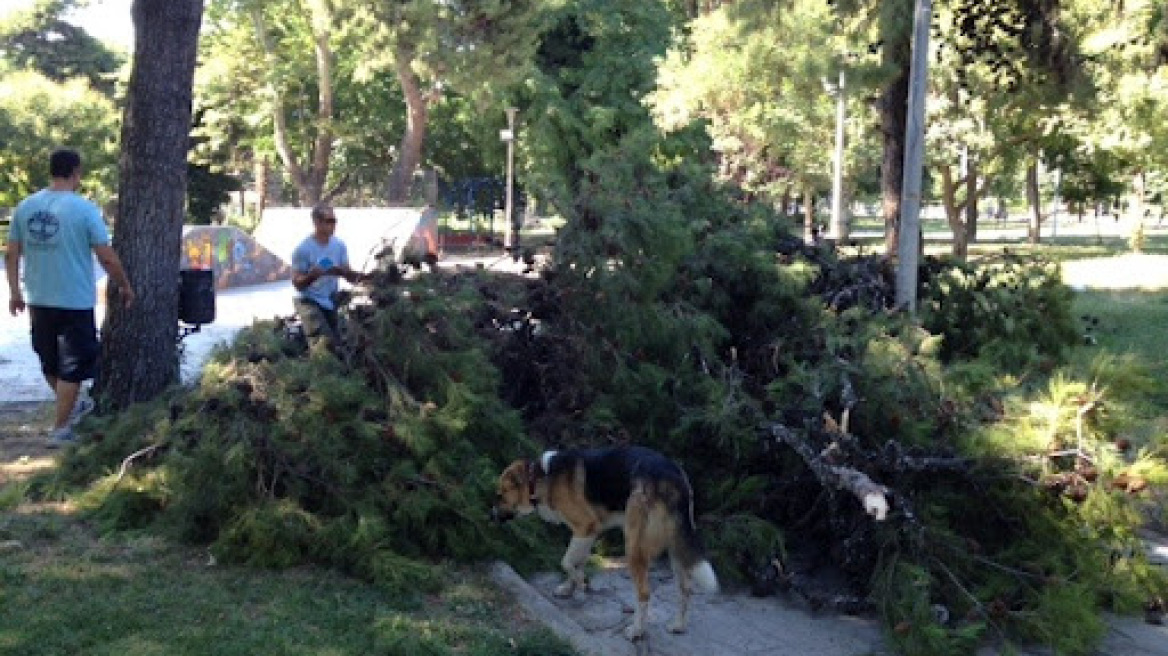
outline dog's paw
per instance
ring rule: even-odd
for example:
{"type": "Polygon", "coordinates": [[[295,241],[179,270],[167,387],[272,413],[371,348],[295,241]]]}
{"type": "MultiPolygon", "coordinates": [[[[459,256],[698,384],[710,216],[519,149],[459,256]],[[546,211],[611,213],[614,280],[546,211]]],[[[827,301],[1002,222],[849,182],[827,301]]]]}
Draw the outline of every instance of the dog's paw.
{"type": "Polygon", "coordinates": [[[572,596],[575,590],[576,584],[571,581],[566,581],[555,588],[554,593],[555,596],[561,598],[568,598],[572,596]]]}
{"type": "Polygon", "coordinates": [[[675,634],[681,634],[685,633],[687,628],[685,622],[678,619],[675,619],[669,623],[668,628],[669,632],[675,634]]]}
{"type": "Polygon", "coordinates": [[[637,622],[633,622],[630,626],[625,629],[625,635],[628,640],[635,642],[643,638],[645,633],[643,626],[639,626],[637,622]]]}

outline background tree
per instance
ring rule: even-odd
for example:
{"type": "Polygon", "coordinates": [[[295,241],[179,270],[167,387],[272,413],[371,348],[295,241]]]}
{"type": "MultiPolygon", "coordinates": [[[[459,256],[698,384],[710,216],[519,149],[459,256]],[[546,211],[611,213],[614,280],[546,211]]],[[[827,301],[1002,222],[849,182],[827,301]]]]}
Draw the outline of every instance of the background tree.
{"type": "Polygon", "coordinates": [[[64,14],[78,3],[74,0],[38,0],[30,8],[9,13],[0,22],[0,57],[11,63],[18,69],[35,70],[58,83],[77,78],[85,78],[90,86],[110,98],[114,96],[116,89],[116,74],[124,63],[123,57],[111,50],[80,27],[64,20],[64,14]]]}
{"type": "Polygon", "coordinates": [[[331,3],[324,0],[282,0],[274,3],[251,0],[218,0],[209,5],[207,35],[202,48],[203,70],[198,71],[199,101],[207,122],[200,135],[218,141],[214,134],[248,138],[253,156],[261,161],[278,160],[292,185],[299,205],[310,206],[336,193],[336,177],[330,175],[338,124],[336,98],[338,56],[335,52],[335,23],[331,3]]]}
{"type": "Polygon", "coordinates": [[[112,198],[116,179],[117,108],[115,104],[115,81],[123,60],[81,29],[61,18],[75,3],[62,0],[41,0],[26,9],[9,12],[0,21],[0,201],[0,206],[13,206],[20,198],[48,184],[47,155],[63,143],[81,150],[86,162],[85,192],[100,203],[112,198]]]}
{"type": "Polygon", "coordinates": [[[390,73],[396,78],[406,109],[404,130],[393,153],[393,167],[387,184],[386,195],[390,204],[407,202],[414,173],[423,157],[432,106],[450,89],[483,103],[499,100],[492,89],[505,87],[519,80],[531,60],[542,4],[531,0],[505,3],[466,1],[436,3],[422,0],[389,3],[370,0],[351,0],[345,4],[348,29],[362,35],[362,55],[368,74],[390,73]]]}
{"type": "MultiPolygon", "coordinates": [[[[805,231],[812,229],[817,197],[831,185],[831,160],[824,145],[834,143],[835,101],[825,88],[825,82],[834,83],[847,58],[852,85],[863,88],[862,78],[870,75],[863,62],[842,56],[848,45],[834,34],[836,26],[830,7],[821,2],[798,0],[785,7],[758,1],[738,2],[709,12],[689,22],[685,42],[674,47],[663,63],[658,89],[650,97],[659,125],[673,131],[698,119],[706,123],[719,159],[720,177],[755,197],[764,199],[786,211],[791,196],[803,196],[805,231]]],[[[851,160],[857,151],[871,146],[867,139],[850,140],[851,160]]],[[[853,118],[864,123],[863,105],[853,100],[853,118]]]]}
{"type": "Polygon", "coordinates": [[[229,192],[240,191],[242,187],[240,179],[226,170],[231,164],[232,154],[223,142],[212,143],[210,138],[199,132],[199,128],[203,123],[203,113],[196,110],[192,131],[196,133],[191,137],[191,149],[188,165],[188,214],[190,223],[206,225],[212,223],[216,216],[230,200],[229,192]]]}
{"type": "Polygon", "coordinates": [[[91,88],[85,79],[78,78],[58,83],[32,70],[0,75],[0,191],[0,206],[13,206],[22,198],[49,183],[47,158],[54,148],[67,144],[78,149],[85,159],[84,193],[98,202],[105,202],[113,196],[116,172],[117,108],[109,98],[91,88]]]}
{"type": "Polygon", "coordinates": [[[135,0],[132,9],[135,31],[135,47],[123,127],[118,221],[114,231],[114,244],[137,291],[137,303],[127,310],[120,305],[117,287],[113,284],[103,334],[102,375],[93,392],[108,406],[119,409],[156,396],[178,379],[177,346],[178,286],[181,234],[186,209],[187,159],[192,112],[192,91],[199,30],[203,8],[202,0],[135,0]]]}

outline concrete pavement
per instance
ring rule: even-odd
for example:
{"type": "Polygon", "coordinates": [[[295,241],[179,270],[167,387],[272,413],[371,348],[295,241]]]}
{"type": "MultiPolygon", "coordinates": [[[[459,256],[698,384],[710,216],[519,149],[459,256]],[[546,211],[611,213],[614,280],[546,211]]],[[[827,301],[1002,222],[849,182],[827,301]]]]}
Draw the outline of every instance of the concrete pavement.
{"type": "MultiPolygon", "coordinates": [[[[652,593],[647,639],[634,645],[622,633],[631,620],[635,595],[631,579],[620,561],[607,561],[591,576],[591,589],[566,600],[555,597],[553,591],[562,579],[559,573],[541,573],[524,580],[505,563],[494,563],[489,571],[493,580],[508,592],[531,614],[586,656],[862,656],[886,656],[894,653],[875,619],[814,611],[789,596],[758,598],[742,593],[724,593],[693,596],[688,632],[681,635],[670,634],[665,627],[677,608],[677,590],[667,566],[658,566],[651,574],[652,593]]],[[[1168,627],[1147,624],[1138,618],[1107,616],[1109,632],[1093,656],[1168,656],[1168,627]]],[[[1021,650],[986,645],[977,656],[1053,656],[1051,651],[1040,646],[1021,650]]]]}

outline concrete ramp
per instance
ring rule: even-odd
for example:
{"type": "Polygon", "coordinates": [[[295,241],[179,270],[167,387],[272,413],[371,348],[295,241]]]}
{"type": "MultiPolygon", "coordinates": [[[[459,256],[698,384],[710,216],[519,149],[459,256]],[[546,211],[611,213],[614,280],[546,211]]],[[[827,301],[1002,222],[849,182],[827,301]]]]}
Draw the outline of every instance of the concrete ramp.
{"type": "Polygon", "coordinates": [[[180,269],[214,269],[216,289],[225,289],[291,279],[291,268],[289,263],[258,243],[255,239],[236,227],[226,226],[200,226],[188,225],[183,228],[180,269]]]}
{"type": "MultiPolygon", "coordinates": [[[[338,207],[334,209],[338,219],[336,234],[347,246],[351,267],[359,271],[372,269],[376,254],[390,247],[398,260],[407,246],[417,227],[424,207],[354,208],[338,207]]],[[[255,239],[260,245],[289,263],[296,246],[314,231],[309,208],[266,208],[255,232],[255,239]]]]}

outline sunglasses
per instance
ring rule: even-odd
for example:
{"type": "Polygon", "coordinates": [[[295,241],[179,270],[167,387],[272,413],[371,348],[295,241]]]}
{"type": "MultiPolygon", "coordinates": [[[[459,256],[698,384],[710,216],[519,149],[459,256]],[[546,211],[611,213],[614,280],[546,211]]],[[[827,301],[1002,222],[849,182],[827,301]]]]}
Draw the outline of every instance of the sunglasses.
{"type": "Polygon", "coordinates": [[[323,223],[331,224],[335,224],[337,221],[336,217],[324,217],[318,220],[323,223]]]}

